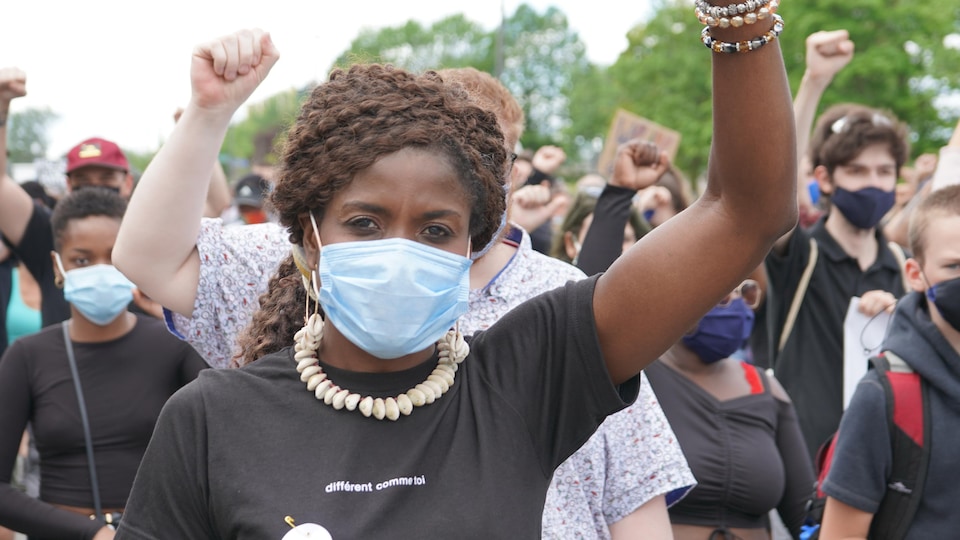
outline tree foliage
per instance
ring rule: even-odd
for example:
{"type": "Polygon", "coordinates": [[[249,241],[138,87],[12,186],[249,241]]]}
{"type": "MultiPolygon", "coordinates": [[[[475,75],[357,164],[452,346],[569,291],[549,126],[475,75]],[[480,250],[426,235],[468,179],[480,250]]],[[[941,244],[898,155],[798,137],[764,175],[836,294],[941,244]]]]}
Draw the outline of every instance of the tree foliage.
{"type": "MultiPolygon", "coordinates": [[[[395,27],[363,30],[335,62],[342,68],[358,62],[386,62],[415,71],[440,68],[470,66],[492,73],[502,64],[501,82],[519,99],[527,118],[527,129],[520,142],[529,149],[552,143],[563,147],[569,158],[563,173],[571,176],[592,170],[616,108],[623,108],[682,133],[676,165],[693,179],[705,172],[712,134],[711,53],[699,43],[699,27],[688,0],[659,0],[650,19],[629,31],[627,47],[612,66],[592,65],[587,59],[585,46],[570,26],[564,13],[553,6],[540,13],[524,3],[503,21],[502,28],[486,29],[458,14],[426,26],[412,20],[395,27]]],[[[954,0],[927,0],[918,3],[901,0],[809,0],[783,3],[780,11],[787,24],[780,41],[791,87],[795,93],[804,71],[805,37],[818,30],[848,29],[858,49],[852,62],[840,73],[824,95],[820,110],[838,102],[853,101],[889,110],[912,126],[914,154],[937,149],[949,136],[960,110],[946,111],[937,100],[950,93],[960,94],[960,49],[943,46],[948,34],[960,41],[960,5],[954,0]]],[[[292,122],[306,89],[279,94],[248,109],[246,118],[230,127],[223,149],[224,158],[246,162],[272,159],[270,151],[292,122]]]]}
{"type": "Polygon", "coordinates": [[[221,149],[221,160],[229,177],[235,176],[234,170],[245,170],[252,164],[276,164],[278,147],[282,142],[287,130],[298,114],[302,100],[311,87],[302,89],[291,89],[274,95],[261,102],[250,105],[246,110],[245,118],[232,124],[229,128],[221,149]]]}
{"type": "Polygon", "coordinates": [[[7,125],[7,130],[9,157],[9,163],[29,163],[46,155],[49,144],[48,128],[59,116],[48,108],[29,108],[19,112],[15,112],[10,115],[7,125]]]}
{"type": "Polygon", "coordinates": [[[346,67],[352,64],[372,62],[387,63],[417,72],[440,68],[472,66],[481,70],[491,72],[493,67],[494,34],[485,30],[477,24],[468,20],[462,15],[453,15],[426,27],[412,20],[400,26],[380,29],[366,29],[351,43],[350,48],[337,58],[335,66],[346,67]]]}
{"type": "Polygon", "coordinates": [[[503,21],[502,27],[487,31],[459,15],[448,17],[427,28],[414,21],[396,27],[364,31],[338,59],[337,66],[345,67],[352,63],[375,61],[389,63],[414,71],[471,66],[493,74],[498,56],[498,31],[502,46],[503,70],[500,79],[520,102],[527,120],[525,133],[521,140],[523,146],[535,148],[548,143],[562,145],[569,154],[573,147],[568,132],[571,121],[568,97],[572,90],[574,81],[591,68],[585,57],[585,47],[575,32],[570,29],[565,15],[556,8],[551,7],[541,14],[524,4],[503,21]]]}
{"type": "Polygon", "coordinates": [[[504,23],[504,70],[500,79],[522,105],[526,118],[526,131],[521,141],[525,147],[534,149],[547,144],[560,145],[570,155],[576,155],[575,146],[568,133],[572,122],[569,97],[573,90],[574,82],[590,72],[590,64],[585,55],[585,46],[577,34],[570,29],[566,16],[558,8],[550,7],[543,14],[539,14],[526,4],[522,4],[504,23]]]}
{"type": "MultiPolygon", "coordinates": [[[[614,107],[625,109],[681,133],[682,137],[675,164],[683,171],[694,176],[706,168],[712,132],[711,75],[711,55],[698,40],[700,27],[693,15],[688,2],[671,2],[661,6],[650,21],[633,29],[628,35],[628,48],[607,71],[606,77],[616,96],[614,107]]],[[[608,124],[613,111],[609,110],[606,115],[608,124]]]]}
{"type": "MultiPolygon", "coordinates": [[[[923,2],[907,2],[899,0],[809,0],[804,2],[784,2],[780,11],[787,24],[780,41],[792,90],[797,90],[805,68],[805,40],[808,35],[820,30],[848,29],[856,46],[855,58],[834,80],[821,101],[820,111],[838,102],[857,102],[891,111],[910,125],[913,131],[914,154],[934,150],[944,143],[956,121],[956,112],[944,114],[936,105],[938,97],[960,88],[960,51],[943,47],[945,36],[960,31],[960,5],[953,0],[930,0],[923,2]]],[[[694,177],[705,171],[712,128],[710,86],[710,54],[696,39],[699,27],[693,19],[688,2],[668,1],[659,6],[650,20],[634,29],[628,36],[629,46],[607,73],[609,84],[616,88],[617,105],[681,132],[683,138],[677,160],[678,167],[694,177]]],[[[581,127],[581,133],[591,133],[593,128],[587,125],[581,127]]]]}
{"type": "Polygon", "coordinates": [[[835,79],[823,97],[820,110],[839,102],[856,102],[890,111],[910,125],[913,133],[914,154],[936,150],[945,143],[956,120],[956,113],[945,113],[936,107],[938,97],[960,89],[960,50],[945,48],[944,41],[949,34],[960,32],[960,4],[953,0],[925,0],[921,2],[898,0],[812,0],[803,3],[785,2],[780,11],[787,23],[787,28],[781,38],[785,61],[793,90],[797,88],[803,73],[806,36],[818,30],[847,29],[856,47],[854,59],[835,79]]]}

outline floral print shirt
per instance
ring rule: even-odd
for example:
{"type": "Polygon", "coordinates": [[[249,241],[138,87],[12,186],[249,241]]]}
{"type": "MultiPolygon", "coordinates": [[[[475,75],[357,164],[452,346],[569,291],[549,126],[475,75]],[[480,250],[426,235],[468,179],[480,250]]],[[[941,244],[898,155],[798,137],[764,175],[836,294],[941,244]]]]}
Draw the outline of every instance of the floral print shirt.
{"type": "Polygon", "coordinates": [[[227,225],[219,218],[203,218],[196,245],[201,260],[198,286],[192,318],[164,309],[165,318],[169,330],[192,345],[210,366],[217,368],[228,367],[237,352],[236,345],[237,337],[250,321],[254,312],[259,306],[259,296],[267,291],[268,283],[282,260],[290,254],[291,247],[286,229],[274,223],[251,225],[227,225]]]}

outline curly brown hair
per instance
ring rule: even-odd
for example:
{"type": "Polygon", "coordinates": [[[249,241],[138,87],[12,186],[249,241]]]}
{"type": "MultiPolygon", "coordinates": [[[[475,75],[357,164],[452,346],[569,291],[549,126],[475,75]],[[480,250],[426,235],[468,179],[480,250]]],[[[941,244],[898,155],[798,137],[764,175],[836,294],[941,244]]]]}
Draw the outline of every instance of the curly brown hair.
{"type": "MultiPolygon", "coordinates": [[[[370,167],[380,158],[410,147],[434,152],[446,158],[455,170],[471,201],[470,233],[473,246],[485,246],[495,233],[505,208],[503,187],[509,164],[504,138],[494,114],[477,106],[460,84],[446,84],[435,71],[415,74],[388,65],[358,64],[349,68],[334,70],[326,83],[317,86],[306,101],[286,140],[271,201],[293,244],[302,244],[304,232],[299,219],[311,213],[320,221],[333,196],[347,186],[358,173],[370,167]]],[[[299,272],[291,257],[282,263],[260,300],[260,309],[238,340],[241,352],[237,363],[243,365],[290,345],[294,334],[303,323],[305,296],[299,272]]]]}

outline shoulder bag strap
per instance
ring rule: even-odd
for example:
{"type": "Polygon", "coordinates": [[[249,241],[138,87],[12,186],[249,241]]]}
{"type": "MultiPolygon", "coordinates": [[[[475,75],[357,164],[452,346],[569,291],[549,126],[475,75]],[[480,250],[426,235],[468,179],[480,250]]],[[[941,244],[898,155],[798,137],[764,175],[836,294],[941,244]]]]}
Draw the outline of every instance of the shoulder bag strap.
{"type": "Polygon", "coordinates": [[[72,375],[84,432],[85,442],[96,519],[99,523],[103,521],[102,509],[95,463],[91,432],[86,408],[71,340],[69,334],[68,320],[61,323],[66,351],[72,375]]]}
{"type": "Polygon", "coordinates": [[[810,253],[807,264],[802,274],[788,312],[784,325],[780,334],[777,352],[782,352],[794,326],[798,313],[818,259],[818,246],[815,240],[811,236],[810,241],[810,253]]]}
{"type": "Polygon", "coordinates": [[[906,255],[901,245],[893,241],[888,241],[888,247],[898,262],[901,278],[905,293],[911,290],[910,284],[909,284],[905,269],[906,255]]]}
{"type": "Polygon", "coordinates": [[[880,377],[887,399],[887,415],[892,447],[893,463],[887,489],[873,520],[870,538],[898,540],[904,538],[918,508],[925,482],[929,458],[930,429],[928,396],[922,378],[902,359],[888,350],[878,359],[871,359],[874,369],[880,369],[880,377]]]}

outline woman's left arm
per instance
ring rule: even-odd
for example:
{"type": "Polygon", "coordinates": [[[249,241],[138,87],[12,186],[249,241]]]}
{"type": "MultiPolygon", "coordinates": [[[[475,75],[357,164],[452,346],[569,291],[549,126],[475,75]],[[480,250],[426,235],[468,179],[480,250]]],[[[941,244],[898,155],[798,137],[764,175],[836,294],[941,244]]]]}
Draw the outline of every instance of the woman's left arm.
{"type": "MultiPolygon", "coordinates": [[[[711,52],[713,68],[713,138],[704,195],[687,211],[682,212],[648,234],[622,255],[597,282],[593,303],[598,336],[611,380],[620,384],[636,374],[694,326],[699,319],[760,264],[776,239],[794,227],[797,221],[796,180],[796,137],[790,91],[772,18],[736,28],[710,28],[711,38],[728,44],[753,40],[761,36],[772,37],[764,46],[742,53],[711,52]]],[[[614,174],[635,175],[641,169],[624,150],[618,153],[614,174]]]]}

